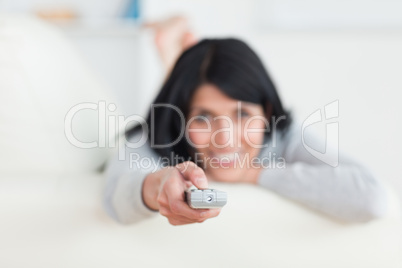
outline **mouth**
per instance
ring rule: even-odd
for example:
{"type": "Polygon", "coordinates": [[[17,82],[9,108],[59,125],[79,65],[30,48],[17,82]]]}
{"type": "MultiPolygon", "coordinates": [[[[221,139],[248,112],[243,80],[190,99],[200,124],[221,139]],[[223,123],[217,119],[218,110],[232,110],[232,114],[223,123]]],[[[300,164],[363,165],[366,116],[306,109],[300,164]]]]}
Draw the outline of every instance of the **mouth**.
{"type": "Polygon", "coordinates": [[[238,152],[224,153],[211,153],[210,156],[211,156],[210,161],[211,163],[211,161],[215,163],[221,167],[229,167],[233,166],[236,160],[236,159],[240,159],[241,153],[240,151],[236,151],[238,152]]]}

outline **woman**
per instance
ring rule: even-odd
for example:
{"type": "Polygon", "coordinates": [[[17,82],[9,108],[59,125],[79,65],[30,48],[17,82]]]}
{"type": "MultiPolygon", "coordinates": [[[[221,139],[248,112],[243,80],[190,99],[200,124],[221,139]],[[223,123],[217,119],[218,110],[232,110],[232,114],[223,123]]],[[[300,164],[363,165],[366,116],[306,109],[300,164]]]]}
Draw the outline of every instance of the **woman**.
{"type": "MultiPolygon", "coordinates": [[[[340,154],[338,166],[334,168],[311,155],[302,145],[300,126],[291,120],[290,114],[284,109],[275,87],[258,57],[244,42],[234,39],[203,40],[186,50],[178,59],[155,101],[147,119],[148,130],[140,125],[126,132],[127,141],[133,143],[147,137],[147,142],[139,148],[126,148],[126,161],[115,160],[110,162],[107,171],[108,180],[105,198],[107,211],[116,220],[125,224],[136,222],[159,213],[167,218],[172,225],[178,225],[200,222],[219,215],[220,209],[191,209],[184,200],[184,191],[192,185],[201,189],[208,188],[208,180],[232,183],[250,183],[259,185],[337,219],[354,222],[364,222],[380,216],[384,213],[386,200],[383,188],[367,169],[340,154]],[[140,160],[145,160],[153,165],[140,165],[140,160]]],[[[317,145],[321,142],[312,136],[305,138],[317,145]]]]}

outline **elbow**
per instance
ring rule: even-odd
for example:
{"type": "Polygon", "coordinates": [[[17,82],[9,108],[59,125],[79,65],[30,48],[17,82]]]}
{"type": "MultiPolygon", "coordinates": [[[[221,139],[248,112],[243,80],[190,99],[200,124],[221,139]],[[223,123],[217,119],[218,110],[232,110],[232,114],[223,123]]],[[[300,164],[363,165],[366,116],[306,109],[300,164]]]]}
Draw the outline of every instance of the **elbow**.
{"type": "Polygon", "coordinates": [[[130,225],[134,223],[136,222],[131,221],[128,219],[119,214],[119,211],[115,208],[115,204],[113,202],[112,196],[109,196],[105,195],[103,199],[103,206],[104,210],[109,217],[110,218],[116,223],[122,225],[130,225]]]}
{"type": "Polygon", "coordinates": [[[354,198],[352,203],[350,203],[349,217],[353,222],[360,223],[366,223],[375,220],[383,218],[387,215],[388,203],[387,191],[381,181],[380,181],[373,176],[373,174],[366,169],[356,169],[360,172],[355,173],[357,174],[356,185],[358,186],[354,194],[350,193],[354,198]]]}
{"type": "Polygon", "coordinates": [[[129,225],[134,223],[128,220],[123,217],[119,216],[118,213],[114,207],[112,203],[109,199],[105,198],[103,204],[104,210],[109,217],[110,218],[116,223],[122,225],[129,225]]]}
{"type": "Polygon", "coordinates": [[[364,215],[364,219],[366,222],[377,219],[383,218],[386,216],[387,212],[387,201],[386,195],[385,193],[381,193],[380,195],[375,197],[375,198],[369,200],[367,203],[364,215]]]}
{"type": "Polygon", "coordinates": [[[113,204],[111,200],[111,196],[109,196],[105,195],[103,199],[103,208],[106,213],[109,217],[110,218],[117,223],[122,224],[124,224],[124,222],[120,220],[120,219],[117,215],[117,213],[113,206],[113,204]]]}
{"type": "Polygon", "coordinates": [[[373,188],[368,192],[360,196],[360,201],[358,206],[354,210],[356,211],[351,213],[355,215],[353,218],[355,222],[364,223],[383,218],[387,215],[387,195],[385,190],[382,186],[378,186],[373,188]]]}

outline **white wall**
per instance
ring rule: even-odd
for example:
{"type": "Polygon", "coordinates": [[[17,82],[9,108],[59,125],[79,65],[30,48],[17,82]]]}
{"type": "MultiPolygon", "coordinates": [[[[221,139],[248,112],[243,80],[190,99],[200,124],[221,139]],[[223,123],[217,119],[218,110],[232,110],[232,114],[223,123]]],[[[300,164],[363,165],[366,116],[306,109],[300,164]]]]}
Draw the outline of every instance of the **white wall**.
{"type": "Polygon", "coordinates": [[[260,7],[257,12],[258,22],[268,28],[281,29],[308,29],[371,28],[393,28],[402,26],[402,16],[400,16],[400,10],[402,10],[402,1],[388,0],[349,0],[345,1],[335,0],[271,0],[267,1],[263,0],[256,0],[260,7]]]}
{"type": "MultiPolygon", "coordinates": [[[[146,19],[152,19],[179,13],[184,13],[190,16],[198,32],[205,34],[244,31],[250,30],[250,27],[265,29],[327,29],[366,28],[370,29],[377,28],[402,28],[402,17],[399,13],[402,9],[402,1],[390,0],[350,0],[346,1],[332,0],[249,0],[245,1],[237,0],[142,0],[143,14],[146,19]]],[[[58,7],[69,7],[77,11],[78,15],[87,18],[108,18],[118,16],[125,7],[128,0],[3,0],[0,3],[0,10],[7,11],[18,11],[27,12],[41,8],[58,7]]]]}

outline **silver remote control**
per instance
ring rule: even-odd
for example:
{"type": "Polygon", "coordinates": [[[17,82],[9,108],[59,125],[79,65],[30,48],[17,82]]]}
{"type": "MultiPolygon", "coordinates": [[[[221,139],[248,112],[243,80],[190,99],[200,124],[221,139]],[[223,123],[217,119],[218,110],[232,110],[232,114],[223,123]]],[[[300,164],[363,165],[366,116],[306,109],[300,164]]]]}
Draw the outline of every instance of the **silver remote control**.
{"type": "Polygon", "coordinates": [[[187,202],[190,207],[196,209],[219,208],[223,207],[227,202],[227,193],[222,191],[220,191],[213,189],[190,189],[185,192],[187,202]]]}

